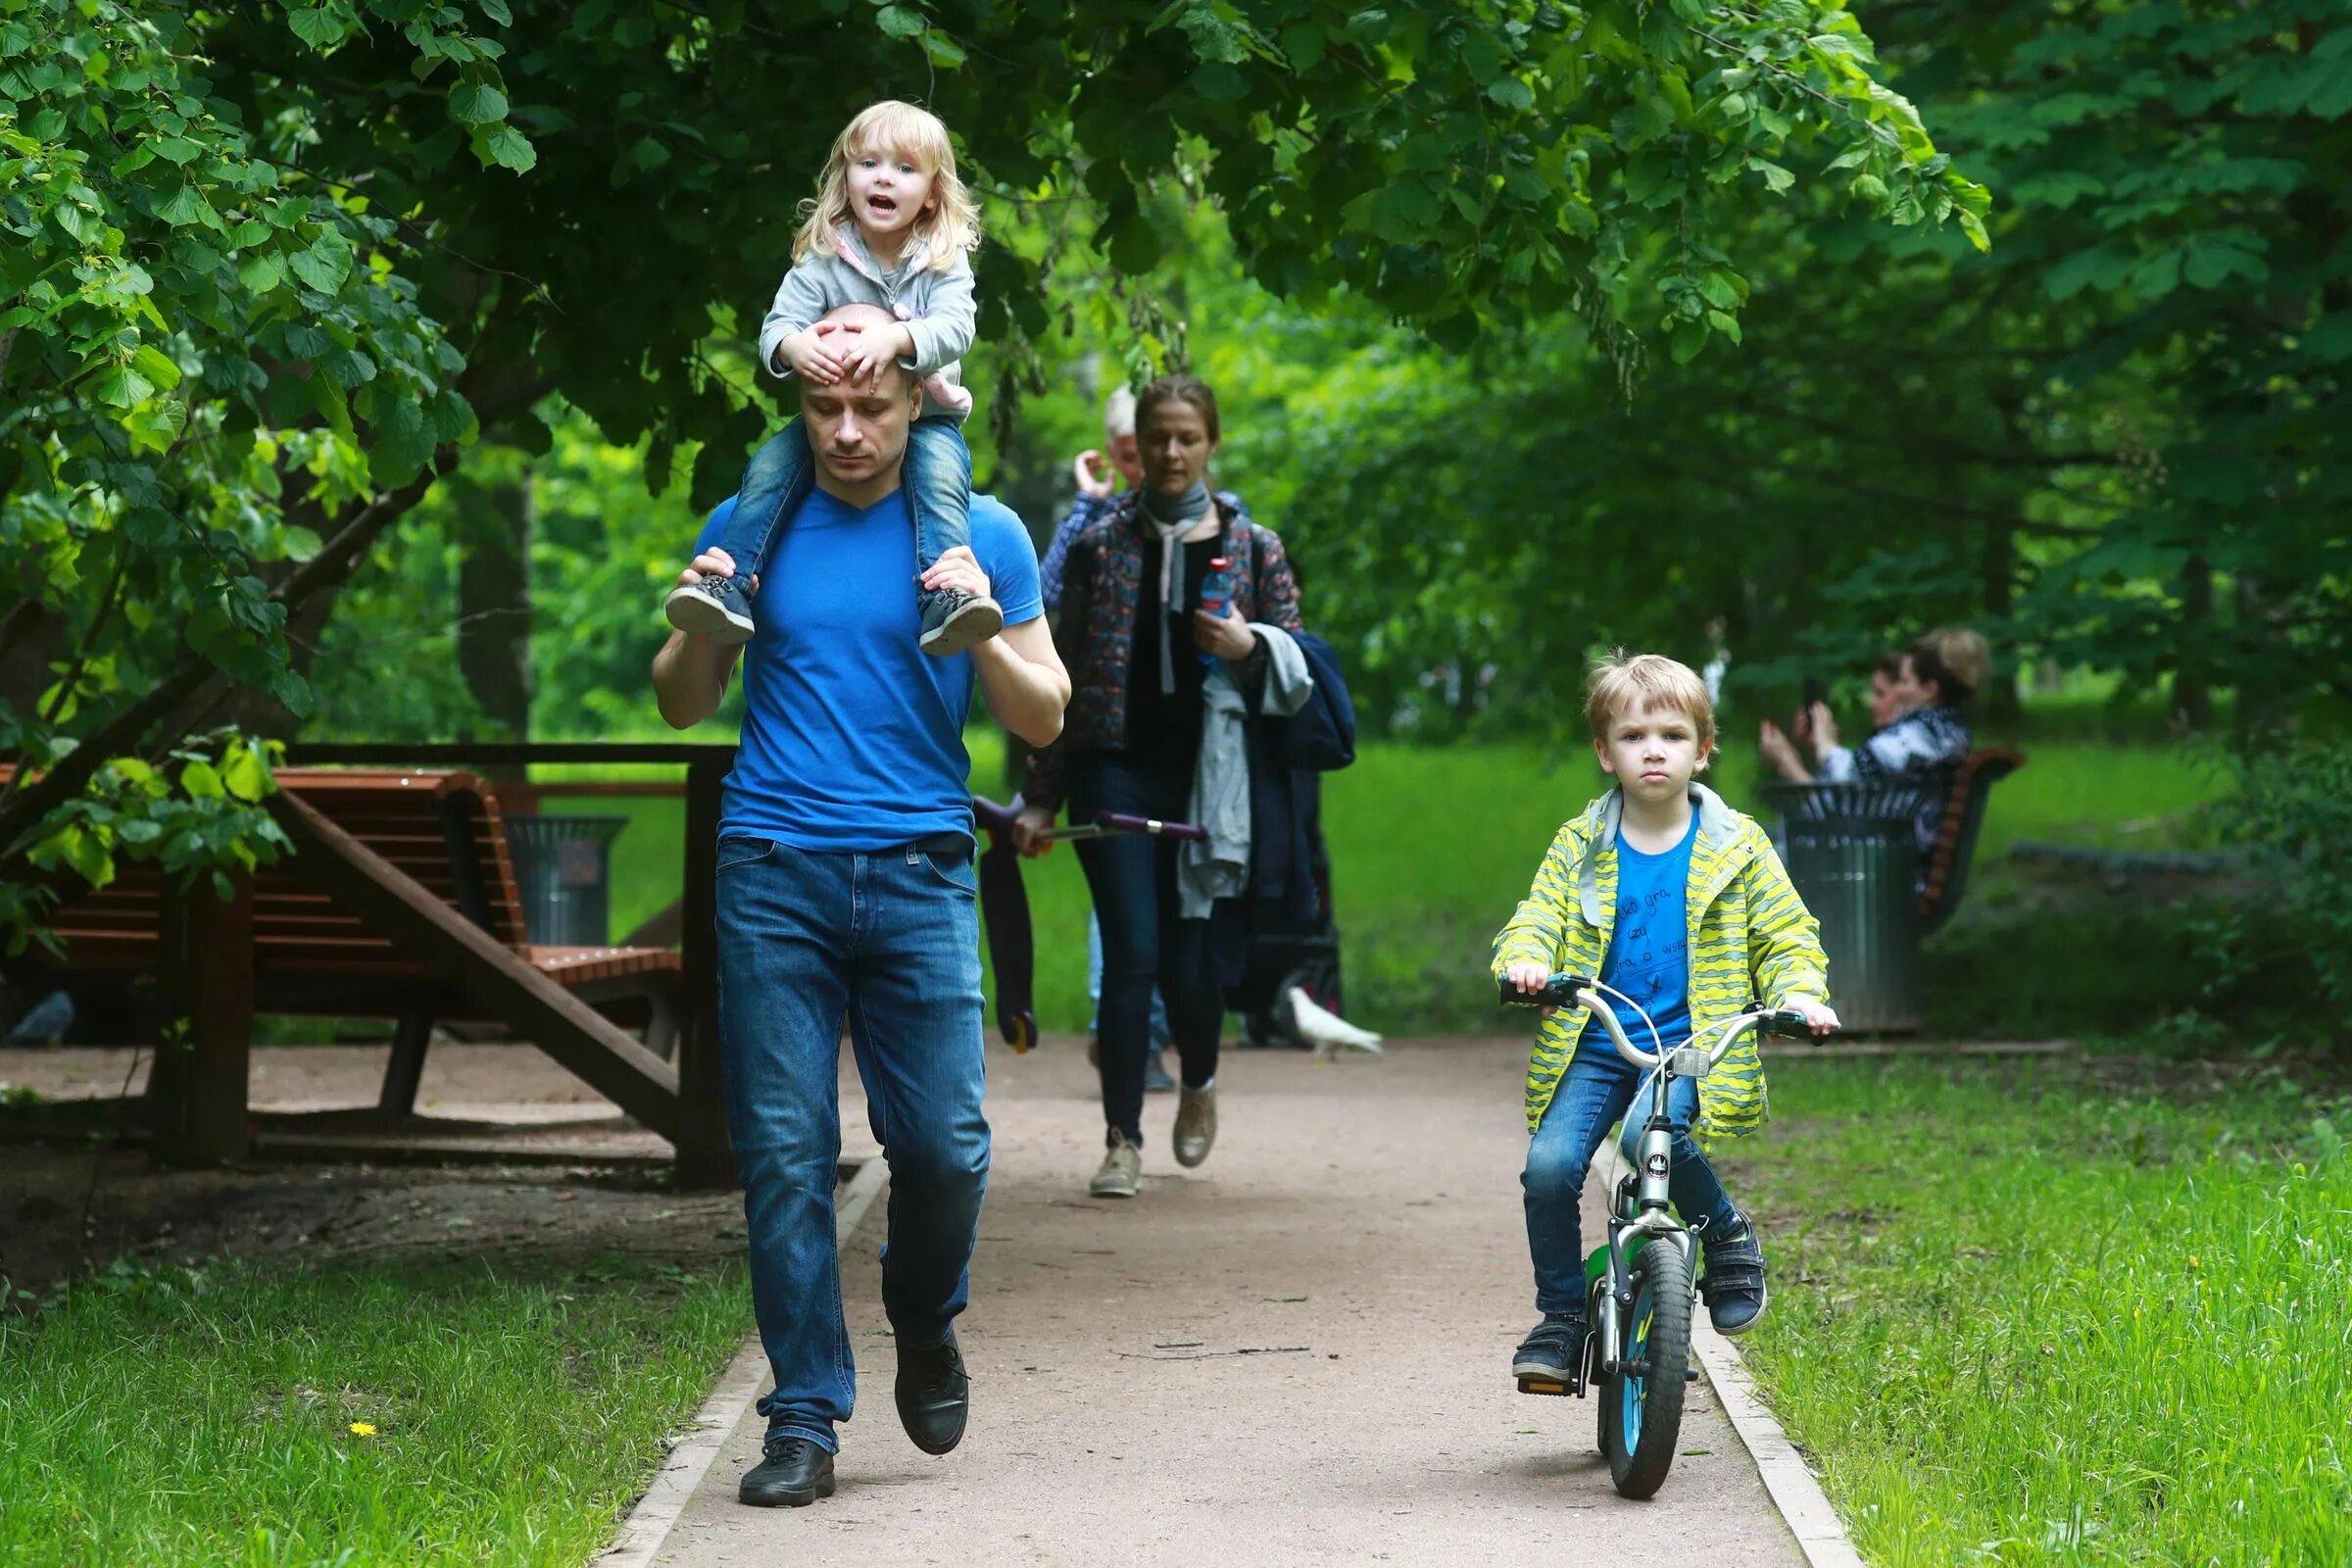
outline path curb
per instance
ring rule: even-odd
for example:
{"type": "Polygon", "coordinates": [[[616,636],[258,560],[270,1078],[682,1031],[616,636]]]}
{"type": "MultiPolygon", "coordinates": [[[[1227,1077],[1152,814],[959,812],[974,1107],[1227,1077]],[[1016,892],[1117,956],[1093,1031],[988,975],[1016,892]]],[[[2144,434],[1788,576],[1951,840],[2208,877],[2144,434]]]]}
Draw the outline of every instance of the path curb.
{"type": "MultiPolygon", "coordinates": [[[[720,1376],[715,1387],[692,1420],[690,1434],[674,1447],[605,1551],[591,1560],[591,1568],[649,1568],[695,1491],[747,1408],[756,1400],[769,1369],[757,1334],[751,1333],[720,1376]]],[[[846,1246],[887,1185],[887,1162],[878,1153],[864,1161],[837,1198],[836,1246],[846,1246]]]]}
{"type": "MultiPolygon", "coordinates": [[[[1718,1401],[1751,1458],[1778,1512],[1795,1540],[1810,1568],[1864,1568],[1864,1562],[1808,1465],[1759,1396],[1738,1346],[1715,1332],[1702,1312],[1693,1315],[1692,1345],[1718,1401]]],[[[1613,1138],[1592,1172],[1604,1181],[1603,1192],[1612,1192],[1627,1169],[1613,1138]]]]}

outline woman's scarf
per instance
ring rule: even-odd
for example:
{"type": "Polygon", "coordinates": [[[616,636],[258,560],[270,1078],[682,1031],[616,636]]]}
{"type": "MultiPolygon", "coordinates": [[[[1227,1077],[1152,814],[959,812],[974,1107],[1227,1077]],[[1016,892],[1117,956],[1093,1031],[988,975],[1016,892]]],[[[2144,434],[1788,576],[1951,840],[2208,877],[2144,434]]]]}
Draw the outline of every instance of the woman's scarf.
{"type": "Polygon", "coordinates": [[[1147,488],[1141,492],[1141,518],[1162,547],[1157,600],[1162,612],[1154,616],[1158,626],[1160,691],[1165,696],[1175,691],[1169,616],[1182,613],[1183,575],[1173,568],[1182,554],[1181,541],[1210,510],[1210,497],[1203,480],[1198,480],[1182,495],[1168,496],[1147,488]]]}

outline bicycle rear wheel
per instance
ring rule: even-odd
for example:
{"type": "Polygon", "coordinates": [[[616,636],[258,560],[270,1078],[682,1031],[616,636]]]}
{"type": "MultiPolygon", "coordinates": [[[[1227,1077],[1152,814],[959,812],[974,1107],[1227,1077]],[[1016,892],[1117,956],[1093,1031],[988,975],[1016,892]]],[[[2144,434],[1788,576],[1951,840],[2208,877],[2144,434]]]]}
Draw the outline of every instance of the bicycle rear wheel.
{"type": "Polygon", "coordinates": [[[1689,1364],[1693,1292],[1687,1260],[1681,1247],[1664,1242],[1642,1248],[1632,1266],[1634,1301],[1623,1340],[1621,1370],[1602,1386],[1602,1445],[1616,1489],[1628,1498],[1646,1499],[1659,1490],[1675,1458],[1689,1364]]]}

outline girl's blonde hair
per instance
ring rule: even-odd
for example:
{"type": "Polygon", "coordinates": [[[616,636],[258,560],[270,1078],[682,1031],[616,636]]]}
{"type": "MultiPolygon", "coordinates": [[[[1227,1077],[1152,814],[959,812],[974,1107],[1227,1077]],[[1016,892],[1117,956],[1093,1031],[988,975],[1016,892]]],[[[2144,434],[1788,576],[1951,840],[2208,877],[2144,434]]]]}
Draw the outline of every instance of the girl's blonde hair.
{"type": "Polygon", "coordinates": [[[870,104],[850,122],[833,143],[815,197],[801,202],[802,223],[794,240],[793,255],[796,265],[812,254],[839,254],[841,229],[854,226],[847,177],[850,160],[865,152],[897,153],[932,173],[932,210],[917,219],[910,237],[910,250],[924,258],[924,267],[945,271],[959,253],[977,250],[981,239],[978,208],[958,174],[949,131],[936,116],[904,101],[886,100],[870,104]]]}

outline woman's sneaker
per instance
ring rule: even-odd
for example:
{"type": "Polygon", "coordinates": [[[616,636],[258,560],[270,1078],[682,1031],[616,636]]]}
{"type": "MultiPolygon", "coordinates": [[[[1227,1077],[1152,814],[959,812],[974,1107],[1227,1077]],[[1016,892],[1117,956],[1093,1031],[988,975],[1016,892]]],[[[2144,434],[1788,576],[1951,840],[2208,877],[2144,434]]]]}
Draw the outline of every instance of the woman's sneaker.
{"type": "Polygon", "coordinates": [[[1578,1385],[1588,1326],[1582,1313],[1547,1313],[1515,1350],[1511,1371],[1522,1393],[1564,1396],[1578,1385]]]}
{"type": "Polygon", "coordinates": [[[1096,1198],[1134,1198],[1140,1193],[1141,1171],[1140,1150],[1122,1133],[1113,1130],[1102,1166],[1090,1184],[1089,1195],[1096,1198]]]}
{"type": "Polygon", "coordinates": [[[1173,1152],[1178,1163],[1188,1168],[1198,1167],[1205,1160],[1213,1146],[1217,1131],[1216,1100],[1213,1085],[1197,1089],[1190,1086],[1180,1086],[1178,1106],[1173,1129],[1173,1152]]]}
{"type": "Polygon", "coordinates": [[[664,612],[670,624],[688,635],[707,639],[717,646],[736,646],[750,641],[755,631],[744,589],[734,577],[706,577],[700,583],[677,587],[665,598],[664,612]]]}
{"type": "Polygon", "coordinates": [[[922,630],[917,643],[926,654],[951,658],[998,634],[1003,628],[1003,612],[997,601],[990,597],[968,594],[956,589],[937,589],[927,596],[922,607],[922,630]]]}
{"type": "Polygon", "coordinates": [[[1733,1338],[1749,1330],[1761,1319],[1768,1299],[1765,1259],[1751,1224],[1743,1223],[1737,1229],[1703,1243],[1704,1270],[1696,1288],[1706,1300],[1712,1324],[1718,1334],[1733,1338]]]}

